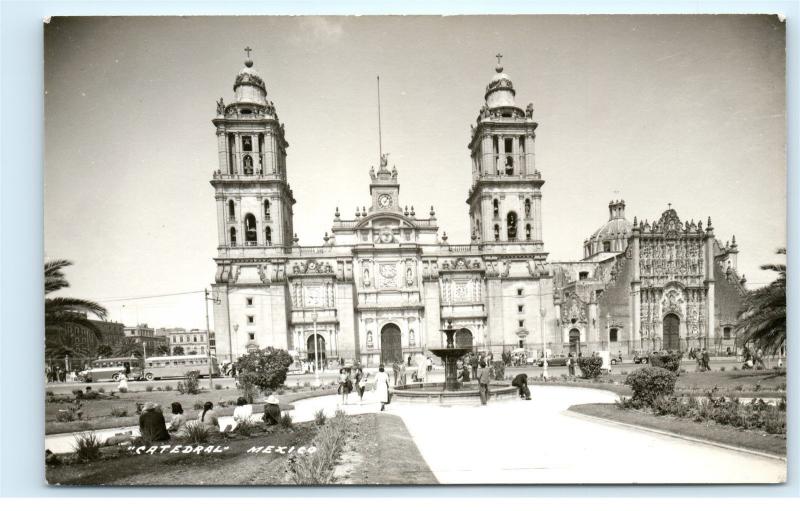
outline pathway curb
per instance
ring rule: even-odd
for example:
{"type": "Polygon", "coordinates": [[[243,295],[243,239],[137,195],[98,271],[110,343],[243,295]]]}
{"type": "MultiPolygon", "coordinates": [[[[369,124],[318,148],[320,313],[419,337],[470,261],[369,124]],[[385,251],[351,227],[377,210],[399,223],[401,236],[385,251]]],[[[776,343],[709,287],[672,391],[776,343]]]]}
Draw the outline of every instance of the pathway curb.
{"type": "Polygon", "coordinates": [[[612,425],[625,427],[638,430],[672,437],[687,441],[703,444],[745,453],[764,457],[785,462],[788,461],[786,457],[769,453],[721,443],[696,437],[688,436],[668,431],[614,420],[590,415],[565,409],[562,413],[565,415],[584,420],[591,420],[612,425]]]}

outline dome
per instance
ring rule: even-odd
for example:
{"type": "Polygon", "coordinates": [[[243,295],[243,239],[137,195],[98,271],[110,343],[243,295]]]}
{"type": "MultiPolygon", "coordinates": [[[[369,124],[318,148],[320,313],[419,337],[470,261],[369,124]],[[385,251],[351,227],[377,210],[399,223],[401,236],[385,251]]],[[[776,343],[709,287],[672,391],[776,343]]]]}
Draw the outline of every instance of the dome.
{"type": "Polygon", "coordinates": [[[253,66],[253,61],[249,59],[245,61],[245,66],[237,74],[233,88],[236,102],[266,104],[266,97],[267,93],[264,81],[257,70],[253,66]]]}
{"type": "Polygon", "coordinates": [[[584,244],[585,250],[585,257],[590,257],[598,253],[619,252],[624,251],[627,246],[627,242],[632,232],[632,223],[625,218],[625,201],[612,201],[609,205],[609,218],[607,222],[594,232],[584,244]]]}
{"type": "Polygon", "coordinates": [[[499,64],[495,69],[496,73],[492,78],[489,84],[486,88],[485,99],[489,108],[510,107],[515,107],[515,91],[510,76],[503,72],[503,67],[499,64]]]}

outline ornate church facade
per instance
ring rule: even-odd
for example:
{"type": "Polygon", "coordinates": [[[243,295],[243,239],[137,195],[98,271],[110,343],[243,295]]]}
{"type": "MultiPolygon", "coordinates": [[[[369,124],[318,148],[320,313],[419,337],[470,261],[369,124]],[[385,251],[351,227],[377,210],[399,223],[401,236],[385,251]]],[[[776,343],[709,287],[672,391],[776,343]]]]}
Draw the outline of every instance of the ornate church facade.
{"type": "Polygon", "coordinates": [[[536,124],[532,105],[517,107],[513,83],[499,64],[488,86],[468,144],[473,180],[466,199],[472,233],[470,243],[453,245],[439,228],[434,207],[428,211],[400,205],[399,171],[382,155],[377,169],[369,169],[370,207],[357,208],[348,219],[337,209],[330,229],[320,246],[300,246],[293,225],[294,200],[286,164],[288,144],[274,104],[267,99],[266,83],[248,59],[234,81],[234,100],[227,105],[221,97],[214,120],[220,164],[211,181],[216,198],[218,238],[214,292],[214,318],[217,356],[224,361],[256,348],[270,346],[292,351],[302,358],[334,358],[374,365],[408,358],[444,343],[443,328],[452,323],[458,344],[496,353],[521,348],[535,355],[607,350],[627,352],[707,346],[727,341],[745,287],[736,273],[737,244],[719,245],[710,223],[682,222],[670,207],[656,222],[626,221],[623,201],[610,204],[610,221],[584,242],[584,260],[575,262],[550,262],[543,242],[541,204],[544,181],[535,163],[536,124]]]}

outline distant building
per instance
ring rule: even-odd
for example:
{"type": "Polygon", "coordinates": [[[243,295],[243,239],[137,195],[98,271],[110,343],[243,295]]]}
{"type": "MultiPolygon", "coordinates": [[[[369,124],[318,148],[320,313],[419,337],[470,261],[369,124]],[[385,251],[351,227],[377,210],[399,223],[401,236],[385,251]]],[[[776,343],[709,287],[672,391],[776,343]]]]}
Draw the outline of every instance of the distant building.
{"type": "Polygon", "coordinates": [[[188,330],[181,328],[167,329],[167,337],[170,349],[170,353],[174,353],[176,347],[182,347],[184,354],[206,354],[208,345],[208,331],[196,329],[188,330]]]}
{"type": "Polygon", "coordinates": [[[64,345],[73,349],[75,353],[90,357],[96,356],[98,346],[103,345],[107,345],[114,349],[122,344],[125,338],[124,331],[124,324],[115,322],[95,320],[88,320],[99,329],[102,335],[102,339],[98,339],[96,335],[89,328],[75,324],[71,324],[66,327],[65,332],[61,337],[61,341],[64,345]]]}
{"type": "Polygon", "coordinates": [[[156,356],[159,347],[163,347],[167,348],[169,344],[166,336],[158,336],[155,329],[150,327],[146,324],[138,324],[137,326],[124,327],[124,334],[126,338],[140,344],[145,345],[147,356],[156,356]]]}

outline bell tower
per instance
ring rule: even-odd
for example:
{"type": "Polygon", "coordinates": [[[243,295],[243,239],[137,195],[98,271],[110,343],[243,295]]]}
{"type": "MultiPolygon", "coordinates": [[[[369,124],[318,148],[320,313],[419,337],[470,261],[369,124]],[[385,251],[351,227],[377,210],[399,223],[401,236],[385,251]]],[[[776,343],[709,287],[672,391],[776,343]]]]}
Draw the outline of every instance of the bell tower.
{"type": "Polygon", "coordinates": [[[469,207],[473,242],[485,244],[532,244],[535,251],[543,251],[541,212],[541,191],[544,181],[535,166],[534,147],[537,124],[533,119],[533,105],[529,103],[525,110],[518,107],[515,101],[515,90],[509,75],[503,72],[501,62],[502,54],[497,54],[496,73],[486,88],[485,101],[477,118],[477,125],[471,127],[471,139],[468,145],[472,161],[472,184],[467,200],[469,207]]]}
{"type": "Polygon", "coordinates": [[[288,143],[285,138],[284,126],[280,122],[274,104],[268,100],[265,83],[250,59],[251,48],[247,47],[245,65],[236,76],[233,88],[234,101],[226,105],[222,97],[217,102],[216,115],[212,122],[216,128],[220,168],[214,172],[211,183],[215,190],[220,255],[230,254],[231,249],[250,251],[291,245],[293,238],[293,194],[287,180],[286,161],[288,143]]]}

